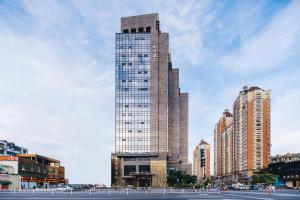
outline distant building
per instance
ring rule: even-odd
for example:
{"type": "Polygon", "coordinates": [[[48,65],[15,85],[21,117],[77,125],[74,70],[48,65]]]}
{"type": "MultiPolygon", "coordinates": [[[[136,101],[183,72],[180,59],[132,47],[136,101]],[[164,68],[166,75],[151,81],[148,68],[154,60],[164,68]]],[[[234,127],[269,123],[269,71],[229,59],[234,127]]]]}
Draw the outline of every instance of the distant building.
{"type": "Polygon", "coordinates": [[[291,187],[300,187],[300,153],[296,154],[292,154],[288,153],[289,154],[282,155],[278,155],[271,157],[271,161],[269,165],[268,166],[268,172],[279,176],[279,180],[283,182],[285,186],[291,187]]]}
{"type": "Polygon", "coordinates": [[[39,155],[35,154],[19,154],[16,156],[0,156],[0,164],[3,165],[12,166],[13,168],[14,174],[17,174],[21,176],[21,185],[25,188],[41,187],[48,185],[56,185],[61,183],[65,183],[65,171],[64,167],[60,165],[60,161],[54,159],[39,155]]]}
{"type": "Polygon", "coordinates": [[[0,140],[0,155],[15,156],[18,154],[26,154],[28,153],[28,149],[26,148],[15,145],[13,142],[9,142],[5,140],[0,140]]]}
{"type": "Polygon", "coordinates": [[[201,141],[198,145],[197,143],[197,145],[193,152],[193,175],[197,176],[197,180],[198,182],[203,180],[207,177],[210,177],[210,146],[206,141],[202,140],[201,141]]]}
{"type": "Polygon", "coordinates": [[[264,90],[258,87],[249,87],[245,86],[233,104],[233,115],[227,109],[225,111],[216,125],[214,132],[214,175],[222,179],[223,182],[235,182],[248,179],[255,173],[256,173],[263,169],[267,169],[270,161],[270,129],[270,91],[264,90]]]}
{"type": "Polygon", "coordinates": [[[231,141],[232,127],[232,123],[233,115],[226,109],[223,113],[220,119],[216,125],[215,124],[214,137],[214,175],[217,176],[225,176],[226,172],[230,172],[231,170],[231,162],[232,155],[231,157],[232,148],[231,141]]]}
{"type": "Polygon", "coordinates": [[[158,13],[148,14],[121,18],[121,31],[116,34],[116,53],[115,80],[116,84],[115,93],[115,151],[112,155],[112,166],[111,170],[112,174],[112,186],[125,186],[129,185],[146,187],[150,186],[157,187],[167,187],[167,174],[168,170],[182,170],[190,173],[191,166],[188,162],[188,93],[181,93],[179,86],[179,69],[173,68],[169,48],[169,34],[160,30],[160,23],[158,13]]]}

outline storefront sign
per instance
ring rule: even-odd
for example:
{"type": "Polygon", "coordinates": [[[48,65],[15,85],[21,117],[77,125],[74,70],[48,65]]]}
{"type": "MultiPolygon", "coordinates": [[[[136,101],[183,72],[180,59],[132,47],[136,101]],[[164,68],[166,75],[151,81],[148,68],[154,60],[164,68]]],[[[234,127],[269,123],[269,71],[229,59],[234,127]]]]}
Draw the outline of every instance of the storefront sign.
{"type": "Polygon", "coordinates": [[[6,180],[10,178],[10,175],[8,174],[0,174],[0,180],[6,180]]]}
{"type": "Polygon", "coordinates": [[[14,156],[0,156],[0,161],[17,161],[18,159],[18,157],[14,156]]]}

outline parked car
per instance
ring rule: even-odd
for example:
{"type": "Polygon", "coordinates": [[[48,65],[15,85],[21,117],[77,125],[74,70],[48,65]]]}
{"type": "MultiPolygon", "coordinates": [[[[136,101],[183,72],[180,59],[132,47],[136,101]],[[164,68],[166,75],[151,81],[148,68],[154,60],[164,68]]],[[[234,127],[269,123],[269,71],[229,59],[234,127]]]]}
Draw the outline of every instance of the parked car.
{"type": "Polygon", "coordinates": [[[248,185],[240,185],[239,188],[241,190],[250,190],[250,186],[248,185]]]}

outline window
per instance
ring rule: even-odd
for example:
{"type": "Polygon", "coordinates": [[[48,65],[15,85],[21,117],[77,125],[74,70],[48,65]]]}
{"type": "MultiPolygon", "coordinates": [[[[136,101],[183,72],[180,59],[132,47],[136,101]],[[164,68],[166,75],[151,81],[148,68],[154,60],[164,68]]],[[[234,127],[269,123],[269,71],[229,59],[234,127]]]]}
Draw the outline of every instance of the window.
{"type": "Polygon", "coordinates": [[[145,64],[145,60],[140,53],[138,56],[138,62],[140,65],[144,65],[145,64]]]}
{"type": "Polygon", "coordinates": [[[136,28],[132,28],[131,31],[131,33],[136,33],[136,28]]]}
{"type": "Polygon", "coordinates": [[[151,27],[147,26],[149,27],[146,27],[146,32],[151,32],[151,27]]]}
{"type": "Polygon", "coordinates": [[[123,29],[123,33],[128,33],[130,31],[127,29],[123,29]]]}
{"type": "Polygon", "coordinates": [[[140,33],[144,32],[144,28],[143,27],[139,27],[138,30],[139,34],[140,33]]]}
{"type": "Polygon", "coordinates": [[[138,88],[138,90],[143,91],[147,91],[149,89],[147,88],[138,88]]]}
{"type": "Polygon", "coordinates": [[[132,173],[135,173],[136,171],[136,166],[134,165],[125,165],[124,168],[124,174],[125,176],[129,176],[131,172],[132,173]]]}
{"type": "Polygon", "coordinates": [[[139,165],[139,172],[150,172],[150,165],[139,165]]]}

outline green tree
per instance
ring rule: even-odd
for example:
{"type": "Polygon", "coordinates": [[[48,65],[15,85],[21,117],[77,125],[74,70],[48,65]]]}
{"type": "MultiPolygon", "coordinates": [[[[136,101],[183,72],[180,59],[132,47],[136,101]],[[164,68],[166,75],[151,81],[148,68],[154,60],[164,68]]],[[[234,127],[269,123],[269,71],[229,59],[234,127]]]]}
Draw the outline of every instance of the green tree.
{"type": "Polygon", "coordinates": [[[183,171],[179,171],[171,170],[168,172],[167,181],[168,185],[173,187],[174,186],[180,188],[186,188],[191,187],[196,183],[197,179],[197,177],[196,176],[192,176],[183,171]]]}
{"type": "Polygon", "coordinates": [[[276,179],[276,176],[272,174],[259,174],[257,175],[253,175],[252,178],[252,182],[255,183],[265,183],[269,185],[271,184],[275,184],[274,183],[276,179]]]}

